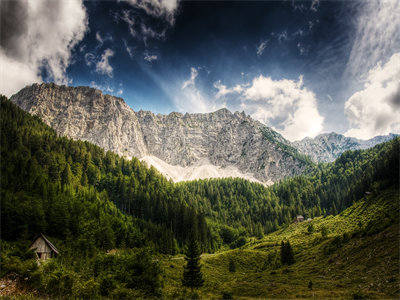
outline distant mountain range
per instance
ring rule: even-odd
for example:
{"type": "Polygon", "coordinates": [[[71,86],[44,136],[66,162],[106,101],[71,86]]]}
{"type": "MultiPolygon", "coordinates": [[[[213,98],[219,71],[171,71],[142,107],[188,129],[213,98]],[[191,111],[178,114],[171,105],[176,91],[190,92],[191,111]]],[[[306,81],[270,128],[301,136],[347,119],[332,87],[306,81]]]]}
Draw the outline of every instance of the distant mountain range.
{"type": "Polygon", "coordinates": [[[385,142],[398,136],[398,134],[391,134],[383,136],[377,136],[368,140],[362,140],[346,136],[333,132],[319,135],[314,138],[306,138],[300,141],[293,142],[292,145],[298,149],[302,153],[307,155],[315,162],[329,162],[333,161],[343,153],[348,150],[366,149],[374,146],[377,144],[385,142]]]}
{"type": "Polygon", "coordinates": [[[76,139],[86,140],[98,145],[106,150],[110,150],[127,157],[135,156],[155,167],[166,176],[175,181],[222,177],[240,177],[266,184],[270,184],[288,176],[299,174],[304,171],[311,162],[331,161],[347,150],[364,149],[393,138],[395,135],[376,137],[366,142],[334,133],[320,135],[313,139],[307,138],[300,141],[291,143],[275,131],[250,117],[243,112],[232,113],[225,108],[212,113],[200,114],[184,114],[173,112],[167,115],[155,114],[148,111],[140,111],[136,112],[127,105],[122,98],[106,95],[97,89],[86,87],[69,87],[50,84],[35,84],[26,87],[11,97],[12,101],[28,112],[38,116],[60,134],[76,139]]]}

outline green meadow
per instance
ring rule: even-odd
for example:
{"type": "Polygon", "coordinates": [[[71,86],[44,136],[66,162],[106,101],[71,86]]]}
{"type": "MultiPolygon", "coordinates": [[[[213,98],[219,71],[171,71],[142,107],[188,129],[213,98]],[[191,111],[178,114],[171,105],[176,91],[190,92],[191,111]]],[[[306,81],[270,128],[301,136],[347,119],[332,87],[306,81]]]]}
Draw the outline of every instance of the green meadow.
{"type": "Polygon", "coordinates": [[[312,220],[290,225],[270,234],[259,240],[254,239],[239,249],[223,251],[213,254],[202,254],[202,267],[205,283],[201,289],[193,291],[182,287],[181,282],[184,259],[180,256],[162,258],[163,282],[163,295],[167,297],[244,298],[314,298],[397,298],[399,294],[399,213],[398,209],[399,193],[394,187],[378,194],[366,197],[336,216],[319,217],[312,220]],[[295,263],[289,266],[280,264],[280,244],[282,240],[289,240],[293,248],[295,256],[295,263]],[[233,273],[229,271],[230,260],[234,262],[236,269],[233,273]],[[309,229],[310,225],[315,230],[309,229]]]}

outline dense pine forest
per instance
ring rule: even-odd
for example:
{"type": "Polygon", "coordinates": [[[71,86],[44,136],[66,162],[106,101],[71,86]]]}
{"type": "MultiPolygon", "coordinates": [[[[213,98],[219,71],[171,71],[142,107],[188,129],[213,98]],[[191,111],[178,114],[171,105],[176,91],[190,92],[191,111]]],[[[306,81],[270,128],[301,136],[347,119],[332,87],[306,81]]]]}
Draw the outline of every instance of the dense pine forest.
{"type": "Polygon", "coordinates": [[[297,213],[309,218],[338,214],[364,197],[366,192],[377,192],[398,184],[399,164],[399,138],[363,151],[348,151],[334,162],[312,166],[307,174],[287,179],[268,187],[241,179],[215,179],[176,183],[167,180],[153,168],[149,168],[137,159],[128,160],[84,141],[76,141],[60,136],[37,117],[31,116],[2,96],[0,113],[1,131],[1,218],[2,238],[1,276],[16,274],[26,277],[29,284],[41,292],[50,295],[72,295],[80,297],[98,295],[118,297],[161,295],[161,277],[160,267],[153,255],[182,253],[188,243],[195,238],[203,252],[213,252],[219,249],[241,247],[252,237],[262,238],[266,234],[285,227],[292,222],[297,213]],[[44,233],[55,241],[64,255],[41,268],[37,266],[32,252],[28,251],[29,241],[39,233],[44,233]],[[117,255],[108,256],[107,252],[117,248],[122,250],[117,255]]]}
{"type": "Polygon", "coordinates": [[[143,246],[145,242],[152,242],[160,252],[173,254],[178,248],[183,246],[188,238],[187,228],[196,228],[196,232],[205,250],[212,250],[209,232],[204,218],[186,205],[187,200],[174,187],[173,183],[168,181],[153,168],[149,169],[135,158],[129,161],[87,142],[75,141],[59,136],[39,119],[26,113],[4,98],[1,102],[1,177],[2,208],[1,212],[2,228],[8,228],[3,233],[3,239],[13,239],[24,236],[30,238],[40,232],[62,239],[82,237],[87,247],[96,247],[107,250],[124,245],[128,247],[143,246]]]}
{"type": "Polygon", "coordinates": [[[261,237],[265,233],[271,232],[278,229],[281,225],[291,223],[296,215],[300,214],[307,218],[312,218],[323,215],[335,215],[350,206],[356,201],[364,196],[365,192],[374,192],[398,184],[399,164],[399,140],[398,138],[387,143],[378,145],[371,149],[345,152],[334,163],[320,164],[311,169],[308,174],[292,178],[288,178],[269,187],[237,178],[233,179],[212,179],[178,183],[178,188],[185,194],[191,194],[191,204],[216,224],[224,224],[219,231],[225,242],[232,243],[235,236],[242,235],[261,237]]]}

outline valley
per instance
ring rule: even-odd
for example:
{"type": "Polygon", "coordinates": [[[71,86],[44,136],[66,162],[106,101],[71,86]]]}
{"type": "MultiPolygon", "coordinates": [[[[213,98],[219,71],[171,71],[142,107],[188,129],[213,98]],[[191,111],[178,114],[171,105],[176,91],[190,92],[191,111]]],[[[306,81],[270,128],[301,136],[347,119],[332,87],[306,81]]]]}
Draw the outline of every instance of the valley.
{"type": "Polygon", "coordinates": [[[131,298],[144,297],[223,298],[296,297],[340,297],[345,298],[368,297],[389,298],[398,296],[398,231],[399,213],[398,158],[400,139],[396,138],[365,150],[347,151],[332,163],[315,165],[311,163],[304,174],[285,178],[270,186],[240,178],[209,178],[175,183],[134,157],[127,159],[90,143],[61,136],[37,117],[29,115],[3,96],[1,100],[1,200],[1,228],[8,228],[2,232],[1,277],[15,283],[12,296],[21,295],[33,297],[94,297],[131,298]],[[201,254],[200,262],[204,285],[193,290],[182,286],[183,256],[194,237],[197,241],[201,254]],[[32,238],[43,231],[57,247],[62,255],[38,265],[34,253],[28,248],[32,238]],[[290,242],[293,255],[293,263],[283,262],[281,253],[283,241],[290,242]],[[307,221],[296,223],[292,220],[302,214],[307,221]]]}

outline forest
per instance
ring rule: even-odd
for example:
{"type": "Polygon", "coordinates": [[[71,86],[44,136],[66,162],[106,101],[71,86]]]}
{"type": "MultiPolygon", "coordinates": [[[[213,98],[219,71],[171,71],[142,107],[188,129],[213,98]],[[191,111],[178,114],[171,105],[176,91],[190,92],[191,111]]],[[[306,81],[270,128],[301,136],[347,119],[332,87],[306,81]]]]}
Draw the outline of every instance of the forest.
{"type": "Polygon", "coordinates": [[[161,292],[161,271],[156,256],[182,253],[189,242],[195,238],[202,252],[214,252],[218,250],[243,246],[251,238],[262,238],[265,234],[275,231],[292,223],[295,216],[301,214],[308,218],[338,214],[362,198],[368,191],[375,192],[398,184],[399,164],[399,138],[367,150],[345,152],[333,163],[312,165],[307,173],[293,178],[287,178],[268,187],[241,179],[214,179],[175,183],[164,178],[156,169],[148,167],[135,158],[128,160],[85,141],[76,141],[60,136],[37,117],[29,115],[2,96],[0,104],[1,140],[1,224],[2,232],[1,275],[18,274],[26,279],[31,286],[47,295],[72,295],[78,297],[87,297],[98,295],[118,297],[132,296],[159,296],[161,292]],[[39,233],[43,233],[52,238],[63,253],[61,257],[42,267],[37,266],[32,251],[28,251],[29,241],[39,233]],[[118,255],[107,255],[114,249],[121,249],[118,255]]]}

